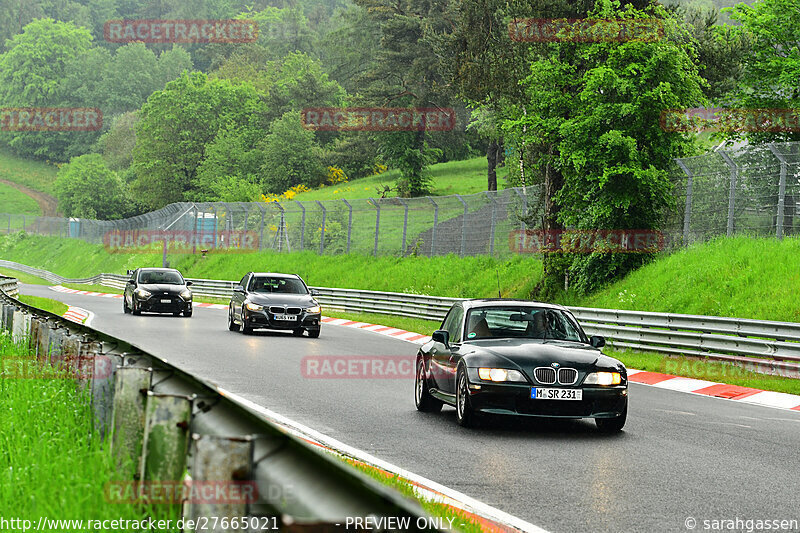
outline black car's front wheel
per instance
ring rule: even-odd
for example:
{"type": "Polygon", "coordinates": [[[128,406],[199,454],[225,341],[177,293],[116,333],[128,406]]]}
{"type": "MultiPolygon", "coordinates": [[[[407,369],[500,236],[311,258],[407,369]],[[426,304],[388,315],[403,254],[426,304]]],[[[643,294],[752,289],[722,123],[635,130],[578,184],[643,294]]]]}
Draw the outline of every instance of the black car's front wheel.
{"type": "Polygon", "coordinates": [[[131,310],[128,305],[126,297],[123,294],[123,310],[124,314],[130,314],[131,312],[131,310]]]}
{"type": "Polygon", "coordinates": [[[307,330],[310,338],[319,338],[321,329],[319,328],[315,328],[313,329],[309,329],[307,330]]]}
{"type": "Polygon", "coordinates": [[[468,384],[466,369],[462,366],[457,370],[456,403],[456,408],[457,420],[459,424],[464,427],[473,427],[477,425],[477,414],[474,412],[469,395],[468,384]]]}
{"type": "Polygon", "coordinates": [[[227,319],[228,325],[228,329],[231,331],[238,331],[239,329],[239,325],[234,321],[233,316],[233,307],[229,305],[228,321],[227,319]]]}
{"type": "Polygon", "coordinates": [[[435,398],[430,394],[425,377],[424,366],[424,361],[420,359],[417,365],[417,370],[415,378],[415,402],[417,410],[424,412],[439,412],[443,405],[441,401],[435,398]]]}
{"type": "Polygon", "coordinates": [[[132,314],[137,316],[141,315],[141,311],[135,299],[132,300],[133,305],[131,310],[132,314]]]}
{"type": "Polygon", "coordinates": [[[604,433],[615,433],[620,432],[626,423],[627,413],[627,401],[625,407],[620,415],[614,418],[596,418],[595,422],[599,430],[604,433]]]}

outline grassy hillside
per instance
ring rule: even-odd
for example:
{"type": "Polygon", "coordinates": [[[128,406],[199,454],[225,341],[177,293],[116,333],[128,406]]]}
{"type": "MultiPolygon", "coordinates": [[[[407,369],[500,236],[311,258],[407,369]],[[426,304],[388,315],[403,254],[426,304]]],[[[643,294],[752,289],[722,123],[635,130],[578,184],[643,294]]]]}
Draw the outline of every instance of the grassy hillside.
{"type": "Polygon", "coordinates": [[[24,159],[11,154],[3,149],[0,149],[0,179],[4,179],[12,182],[17,183],[48,194],[53,194],[53,185],[58,169],[53,165],[41,162],[24,159]]]}
{"type": "Polygon", "coordinates": [[[574,303],[591,307],[610,308],[739,317],[800,322],[800,306],[797,302],[797,296],[800,292],[800,238],[789,238],[779,241],[770,238],[760,239],[736,237],[717,239],[709,243],[694,245],[658,260],[632,273],[624,279],[589,297],[574,303]]]}
{"type": "MultiPolygon", "coordinates": [[[[431,166],[430,171],[432,179],[431,187],[433,195],[441,196],[455,194],[472,194],[487,190],[487,161],[485,156],[473,159],[436,164],[431,166]]],[[[359,179],[338,185],[328,186],[305,193],[299,194],[293,199],[303,201],[370,198],[381,196],[376,189],[383,190],[383,186],[394,186],[399,174],[396,170],[392,170],[382,174],[359,179]]],[[[506,173],[504,169],[498,169],[499,189],[504,187],[502,180],[506,173]]],[[[386,196],[394,197],[397,193],[391,192],[386,196]]]]}
{"type": "MultiPolygon", "coordinates": [[[[38,204],[33,198],[14,188],[1,182],[0,185],[0,213],[6,213],[40,215],[41,211],[38,204]]],[[[6,229],[3,225],[4,220],[0,216],[0,231],[6,229]]]]}
{"type": "MultiPolygon", "coordinates": [[[[483,257],[409,257],[401,259],[394,257],[373,257],[358,255],[320,256],[311,252],[283,254],[267,251],[255,253],[229,254],[210,254],[205,259],[198,255],[169,255],[171,266],[180,269],[187,277],[238,280],[249,271],[273,271],[298,273],[311,285],[346,288],[355,288],[461,297],[481,297],[496,296],[498,271],[504,296],[526,297],[541,277],[541,262],[534,257],[521,256],[506,260],[483,257]]],[[[161,254],[110,254],[101,246],[75,240],[14,234],[0,239],[0,258],[14,261],[49,270],[66,277],[85,277],[102,272],[121,273],[139,266],[161,266],[161,254]]]]}

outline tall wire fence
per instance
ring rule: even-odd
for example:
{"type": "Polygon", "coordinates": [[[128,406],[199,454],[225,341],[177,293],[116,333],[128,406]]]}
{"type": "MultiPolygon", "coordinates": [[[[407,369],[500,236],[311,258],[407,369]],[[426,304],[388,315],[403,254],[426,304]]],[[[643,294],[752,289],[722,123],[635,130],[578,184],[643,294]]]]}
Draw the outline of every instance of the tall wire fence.
{"type": "MultiPolygon", "coordinates": [[[[0,214],[0,233],[20,232],[79,239],[94,243],[101,243],[113,250],[167,249],[188,252],[208,250],[246,251],[270,249],[283,252],[307,250],[323,254],[357,253],[375,255],[508,255],[530,251],[519,247],[517,238],[521,232],[537,228],[542,213],[543,199],[540,185],[473,194],[414,198],[381,198],[255,203],[174,203],[154,212],[114,221],[7,214],[0,214]]],[[[720,150],[696,157],[677,159],[672,172],[674,203],[664,216],[662,229],[667,246],[674,247],[723,235],[746,234],[782,238],[800,231],[798,208],[800,200],[800,142],[749,146],[733,151],[720,150]]]]}

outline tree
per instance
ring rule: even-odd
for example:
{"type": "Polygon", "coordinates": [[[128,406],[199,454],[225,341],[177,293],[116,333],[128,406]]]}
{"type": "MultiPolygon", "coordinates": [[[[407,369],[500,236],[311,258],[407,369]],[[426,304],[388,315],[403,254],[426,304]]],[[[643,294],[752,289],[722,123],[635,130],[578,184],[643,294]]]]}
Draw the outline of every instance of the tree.
{"type": "Polygon", "coordinates": [[[157,56],[146,47],[144,43],[136,42],[120,47],[115,53],[108,72],[101,86],[101,91],[105,98],[105,106],[109,114],[118,114],[139,109],[151,94],[162,87],[157,56]]]}
{"type": "MultiPolygon", "coordinates": [[[[694,106],[705,103],[704,84],[696,69],[694,45],[666,39],[652,41],[602,42],[552,47],[551,53],[531,64],[530,74],[524,83],[527,93],[527,113],[508,123],[507,127],[528,138],[532,144],[551,144],[554,154],[538,158],[537,165],[558,169],[564,182],[553,197],[559,207],[557,220],[566,226],[581,229],[658,229],[670,199],[671,189],[667,171],[673,159],[685,154],[693,142],[690,137],[663,130],[659,120],[661,110],[694,106]]],[[[623,275],[643,262],[643,254],[599,253],[570,257],[571,278],[580,292],[594,290],[611,279],[623,275]]],[[[597,17],[635,19],[651,15],[666,17],[664,10],[656,7],[649,13],[629,8],[620,10],[598,2],[597,17]]],[[[562,284],[563,276],[553,276],[549,291],[562,284]]],[[[662,18],[669,29],[677,29],[675,19],[662,18]]]]}
{"type": "Polygon", "coordinates": [[[318,154],[314,139],[314,132],[303,127],[301,120],[300,113],[296,111],[289,111],[280,118],[272,123],[263,145],[264,157],[264,164],[261,170],[264,177],[266,189],[271,193],[281,193],[296,185],[301,184],[315,186],[320,184],[324,175],[324,169],[318,154]]]}
{"type": "Polygon", "coordinates": [[[178,79],[167,84],[166,88],[153,94],[141,109],[136,130],[137,139],[133,168],[137,177],[132,186],[133,195],[141,205],[149,209],[157,209],[169,203],[185,200],[197,187],[197,172],[206,157],[206,147],[215,139],[222,128],[234,126],[256,130],[265,130],[266,106],[253,87],[245,84],[235,84],[226,80],[209,80],[205,74],[197,73],[184,74],[178,79]]]}
{"type": "MultiPolygon", "coordinates": [[[[92,38],[90,32],[71,23],[57,22],[51,19],[39,19],[25,26],[23,33],[15,36],[9,41],[6,52],[0,55],[0,100],[4,107],[60,107],[69,101],[63,82],[68,73],[68,67],[74,58],[84,53],[91,46],[92,38]]],[[[89,145],[97,138],[95,132],[5,132],[0,135],[0,139],[21,155],[59,161],[68,159],[74,145],[89,145]]]]}
{"type": "Polygon", "coordinates": [[[59,204],[59,208],[66,216],[106,220],[119,219],[127,214],[129,202],[126,196],[125,188],[122,182],[115,173],[107,168],[100,154],[86,154],[72,159],[59,170],[55,184],[55,191],[59,204]]]}
{"type": "Polygon", "coordinates": [[[136,125],[138,121],[136,112],[127,112],[115,118],[108,131],[98,139],[95,150],[102,154],[107,165],[111,170],[119,172],[128,169],[133,161],[133,152],[136,145],[136,125]]]}

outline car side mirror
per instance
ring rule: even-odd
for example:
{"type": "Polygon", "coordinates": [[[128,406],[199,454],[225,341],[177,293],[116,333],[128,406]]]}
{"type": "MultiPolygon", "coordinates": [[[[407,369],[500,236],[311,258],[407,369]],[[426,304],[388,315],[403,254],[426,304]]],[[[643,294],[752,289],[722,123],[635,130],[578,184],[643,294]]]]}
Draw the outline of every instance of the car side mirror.
{"type": "Polygon", "coordinates": [[[193,282],[191,281],[186,281],[186,286],[188,287],[193,285],[193,282]]]}
{"type": "Polygon", "coordinates": [[[310,294],[313,296],[317,296],[321,293],[320,292],[319,290],[315,288],[311,288],[310,290],[310,294]]]}
{"type": "Polygon", "coordinates": [[[590,345],[596,348],[601,348],[605,346],[606,342],[604,337],[595,335],[595,336],[590,337],[589,342],[590,345]]]}
{"type": "Polygon", "coordinates": [[[128,285],[132,285],[134,284],[134,280],[133,279],[129,279],[127,282],[128,285]]]}
{"type": "Polygon", "coordinates": [[[234,285],[233,292],[236,293],[244,293],[244,288],[240,285],[236,285],[235,287],[234,285]]]}
{"type": "Polygon", "coordinates": [[[432,340],[445,345],[445,347],[449,348],[449,332],[446,330],[435,330],[432,335],[432,340]]]}
{"type": "Polygon", "coordinates": [[[127,270],[127,275],[132,275],[134,274],[134,270],[129,270],[131,269],[127,270]]]}

